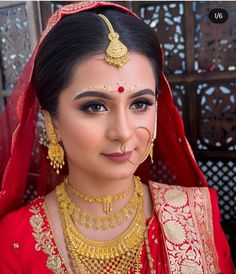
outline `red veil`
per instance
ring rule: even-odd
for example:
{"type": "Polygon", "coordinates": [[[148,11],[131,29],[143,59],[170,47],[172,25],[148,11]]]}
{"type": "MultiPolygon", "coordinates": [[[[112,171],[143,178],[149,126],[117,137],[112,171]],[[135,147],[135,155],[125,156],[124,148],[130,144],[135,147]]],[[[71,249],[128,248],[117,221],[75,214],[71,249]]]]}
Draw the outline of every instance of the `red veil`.
{"type": "MultiPolygon", "coordinates": [[[[30,192],[33,196],[44,195],[53,189],[61,178],[57,177],[51,169],[49,163],[46,159],[44,147],[38,144],[39,138],[38,115],[39,105],[36,96],[34,83],[32,79],[35,57],[38,51],[39,46],[47,34],[63,17],[67,15],[100,7],[112,7],[137,17],[133,12],[117,4],[106,2],[83,2],[67,5],[58,10],[49,20],[47,27],[43,34],[30,59],[24,69],[0,118],[0,177],[1,181],[0,204],[0,216],[11,210],[20,206],[22,202],[27,200],[30,192]]],[[[186,139],[182,120],[178,111],[174,105],[169,85],[164,74],[161,72],[159,87],[162,93],[158,98],[158,108],[157,137],[154,146],[154,163],[151,167],[149,159],[140,165],[136,173],[146,183],[150,180],[186,186],[206,186],[207,183],[196,162],[186,139]]]]}

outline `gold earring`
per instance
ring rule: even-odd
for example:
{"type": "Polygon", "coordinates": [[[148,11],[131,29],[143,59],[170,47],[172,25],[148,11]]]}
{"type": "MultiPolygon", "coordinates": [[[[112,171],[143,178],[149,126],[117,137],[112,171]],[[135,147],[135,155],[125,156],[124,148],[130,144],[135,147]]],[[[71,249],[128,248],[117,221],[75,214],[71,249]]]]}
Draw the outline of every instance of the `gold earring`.
{"type": "Polygon", "coordinates": [[[54,128],[52,122],[50,115],[47,112],[45,115],[45,120],[47,131],[49,141],[48,148],[48,154],[47,159],[50,159],[50,164],[55,170],[58,175],[60,173],[60,169],[62,169],[65,163],[64,160],[64,151],[61,145],[59,144],[57,136],[54,128]]]}
{"type": "Polygon", "coordinates": [[[153,153],[154,141],[153,143],[154,140],[151,141],[153,142],[151,142],[148,155],[150,156],[151,161],[152,165],[154,163],[153,158],[153,153]]]}
{"type": "Polygon", "coordinates": [[[156,100],[155,106],[155,110],[154,125],[154,132],[152,140],[150,146],[148,155],[150,156],[151,162],[153,165],[154,163],[153,158],[153,154],[154,140],[156,139],[157,129],[157,117],[158,105],[158,101],[156,100]]]}

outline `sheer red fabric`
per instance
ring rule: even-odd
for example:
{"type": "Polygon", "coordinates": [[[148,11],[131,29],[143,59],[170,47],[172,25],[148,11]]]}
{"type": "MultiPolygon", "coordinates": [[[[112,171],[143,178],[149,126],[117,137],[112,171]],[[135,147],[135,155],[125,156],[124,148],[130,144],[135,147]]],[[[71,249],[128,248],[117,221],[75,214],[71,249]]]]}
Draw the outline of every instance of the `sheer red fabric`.
{"type": "MultiPolygon", "coordinates": [[[[35,95],[35,87],[32,78],[35,58],[37,54],[39,46],[47,34],[64,16],[100,7],[113,7],[138,18],[133,12],[115,3],[103,2],[81,2],[67,5],[56,11],[49,21],[47,27],[42,36],[31,57],[23,71],[19,80],[14,89],[0,118],[0,177],[1,181],[0,204],[0,216],[21,205],[23,201],[28,200],[27,191],[33,192],[35,196],[40,195],[44,195],[53,189],[61,178],[55,175],[46,159],[44,148],[39,145],[38,113],[39,105],[35,95]]],[[[140,176],[143,182],[147,183],[150,180],[186,186],[199,186],[208,185],[194,158],[185,136],[183,123],[179,113],[174,104],[169,85],[164,74],[161,74],[159,86],[161,93],[158,99],[158,108],[157,137],[154,148],[154,164],[151,166],[148,159],[139,166],[136,174],[140,176]]]]}

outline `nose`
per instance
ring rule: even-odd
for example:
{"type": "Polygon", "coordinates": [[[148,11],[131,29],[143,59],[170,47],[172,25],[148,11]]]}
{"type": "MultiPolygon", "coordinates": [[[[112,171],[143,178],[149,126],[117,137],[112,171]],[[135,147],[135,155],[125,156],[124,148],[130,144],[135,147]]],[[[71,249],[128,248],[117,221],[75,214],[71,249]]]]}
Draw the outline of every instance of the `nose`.
{"type": "Polygon", "coordinates": [[[123,109],[122,110],[118,110],[112,114],[110,114],[109,120],[110,118],[109,125],[110,125],[107,131],[107,135],[110,140],[114,141],[118,141],[121,143],[125,143],[132,138],[133,133],[132,132],[133,127],[134,129],[134,125],[132,125],[131,117],[129,117],[128,110],[127,111],[123,109]]]}

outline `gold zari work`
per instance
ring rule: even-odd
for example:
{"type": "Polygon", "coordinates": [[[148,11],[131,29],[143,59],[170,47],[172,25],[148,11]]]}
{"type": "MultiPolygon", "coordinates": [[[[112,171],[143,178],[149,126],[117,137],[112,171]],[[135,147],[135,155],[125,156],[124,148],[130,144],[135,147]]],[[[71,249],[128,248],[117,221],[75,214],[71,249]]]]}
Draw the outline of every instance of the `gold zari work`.
{"type": "Polygon", "coordinates": [[[83,225],[88,228],[92,228],[96,230],[101,229],[106,230],[104,229],[112,228],[123,223],[131,216],[132,216],[137,209],[138,203],[139,202],[138,189],[139,186],[137,180],[133,183],[135,184],[135,188],[134,192],[125,206],[118,211],[115,212],[104,217],[96,216],[91,215],[83,211],[70,199],[69,195],[68,195],[65,190],[64,197],[64,202],[67,203],[68,208],[68,212],[70,215],[74,223],[78,224],[83,225]]]}
{"type": "Polygon", "coordinates": [[[64,234],[68,250],[72,259],[75,270],[81,273],[95,273],[99,274],[104,273],[115,273],[126,274],[131,267],[136,273],[140,273],[140,256],[142,245],[144,242],[144,238],[146,226],[144,214],[143,195],[141,183],[139,177],[135,177],[135,181],[137,185],[137,190],[136,190],[138,198],[137,205],[137,209],[134,217],[128,229],[119,236],[112,240],[102,242],[89,239],[83,235],[81,233],[73,221],[70,214],[65,186],[64,182],[56,188],[56,192],[59,204],[59,208],[64,234]]]}
{"type": "Polygon", "coordinates": [[[102,14],[98,14],[104,21],[108,27],[110,32],[108,36],[108,38],[110,41],[110,42],[106,50],[106,54],[105,61],[109,64],[113,65],[117,67],[121,67],[128,62],[128,50],[126,46],[119,40],[119,34],[115,32],[114,31],[112,26],[110,22],[107,17],[102,14]]]}
{"type": "Polygon", "coordinates": [[[79,197],[89,202],[94,202],[103,203],[103,211],[108,214],[109,213],[112,211],[112,202],[125,197],[129,192],[131,188],[131,184],[127,189],[127,190],[122,193],[120,193],[116,195],[110,195],[103,197],[96,197],[88,196],[82,193],[81,193],[77,190],[69,183],[68,178],[67,179],[66,177],[65,182],[69,187],[73,193],[74,194],[79,197]]]}

